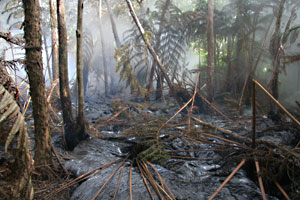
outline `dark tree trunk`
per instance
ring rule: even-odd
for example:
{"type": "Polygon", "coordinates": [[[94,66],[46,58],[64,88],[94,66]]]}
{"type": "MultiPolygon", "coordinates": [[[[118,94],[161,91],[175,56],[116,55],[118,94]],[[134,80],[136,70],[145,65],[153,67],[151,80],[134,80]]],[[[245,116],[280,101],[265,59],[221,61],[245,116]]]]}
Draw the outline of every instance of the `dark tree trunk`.
{"type": "Polygon", "coordinates": [[[40,9],[38,0],[23,0],[23,4],[25,13],[24,30],[24,36],[26,43],[25,49],[26,51],[26,71],[28,75],[29,79],[30,87],[30,93],[32,100],[33,113],[35,133],[35,154],[34,158],[36,167],[44,166],[48,166],[52,164],[51,145],[51,138],[49,124],[49,119],[48,106],[46,101],[45,86],[45,79],[43,73],[42,50],[41,28],[40,25],[40,9]]]}
{"type": "Polygon", "coordinates": [[[232,46],[233,43],[232,36],[230,36],[228,37],[227,48],[227,58],[226,56],[227,64],[227,70],[225,86],[225,90],[226,92],[230,92],[231,91],[232,75],[232,46]]]}
{"type": "MultiPolygon", "coordinates": [[[[273,63],[273,70],[271,82],[271,92],[274,98],[278,100],[279,95],[278,82],[280,63],[280,50],[281,38],[282,34],[280,29],[281,27],[281,21],[286,0],[281,0],[278,6],[278,9],[276,15],[276,20],[275,29],[270,42],[270,52],[273,58],[272,65],[273,63]]],[[[279,118],[279,113],[276,105],[275,105],[272,100],[270,104],[271,105],[269,113],[270,117],[275,119],[279,118]]]]}
{"type": "Polygon", "coordinates": [[[77,119],[78,129],[81,135],[85,133],[84,112],[84,97],[83,78],[83,64],[82,45],[82,37],[83,27],[82,29],[83,23],[83,0],[78,0],[78,8],[77,27],[76,35],[77,37],[77,75],[78,95],[78,110],[77,119]]]}
{"type": "Polygon", "coordinates": [[[59,45],[59,69],[60,91],[60,98],[62,107],[64,127],[65,133],[65,138],[67,145],[67,149],[72,150],[80,141],[77,135],[76,126],[73,119],[71,99],[69,86],[68,73],[68,56],[67,39],[67,35],[65,15],[65,11],[64,0],[57,0],[57,9],[58,23],[59,45]]]}
{"type": "Polygon", "coordinates": [[[214,30],[213,26],[214,6],[214,0],[210,0],[208,1],[208,5],[207,32],[208,52],[208,65],[207,72],[208,70],[207,77],[208,75],[207,85],[207,89],[208,99],[211,101],[213,101],[214,97],[214,85],[213,87],[214,79],[215,62],[214,49],[215,49],[214,44],[214,30]]]}

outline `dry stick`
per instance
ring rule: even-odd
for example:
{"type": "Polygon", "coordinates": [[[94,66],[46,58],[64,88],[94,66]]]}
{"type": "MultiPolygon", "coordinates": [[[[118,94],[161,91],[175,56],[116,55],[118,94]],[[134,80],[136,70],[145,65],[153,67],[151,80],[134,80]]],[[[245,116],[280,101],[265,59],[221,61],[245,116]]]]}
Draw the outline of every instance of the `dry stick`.
{"type": "Polygon", "coordinates": [[[279,101],[274,98],[261,84],[257,81],[253,79],[253,82],[262,89],[262,90],[271,100],[278,105],[280,109],[286,113],[298,126],[300,126],[300,122],[288,111],[287,110],[286,108],[279,103],[279,101]]]}
{"type": "Polygon", "coordinates": [[[69,174],[69,173],[67,169],[65,167],[57,153],[51,141],[50,145],[51,143],[51,147],[54,154],[59,163],[63,170],[68,176],[69,174]]]}
{"type": "Polygon", "coordinates": [[[263,200],[267,200],[266,195],[263,184],[262,178],[260,174],[260,170],[259,163],[255,157],[255,164],[258,177],[259,184],[261,191],[263,199],[263,200]]]}
{"type": "Polygon", "coordinates": [[[93,200],[95,200],[102,191],[113,177],[116,173],[124,164],[124,163],[127,159],[127,156],[119,165],[114,171],[111,175],[105,182],[102,186],[96,193],[92,199],[93,200]]]}
{"type": "Polygon", "coordinates": [[[283,188],[281,187],[277,181],[274,181],[275,184],[282,193],[287,200],[290,200],[289,196],[287,194],[283,188]]]}
{"type": "Polygon", "coordinates": [[[132,192],[132,171],[133,163],[132,161],[130,167],[129,182],[130,196],[130,200],[132,200],[133,195],[132,192]]]}
{"type": "Polygon", "coordinates": [[[188,107],[187,106],[193,99],[192,97],[188,102],[177,111],[174,115],[161,126],[158,130],[156,136],[157,143],[159,143],[159,134],[162,128],[166,125],[172,120],[184,109],[186,108],[184,107],[188,107]]]}
{"type": "MultiPolygon", "coordinates": [[[[168,199],[172,200],[172,197],[166,192],[164,188],[160,186],[158,182],[154,179],[152,175],[148,169],[148,168],[144,160],[143,163],[144,165],[146,170],[153,180],[154,184],[163,192],[168,199]]],[[[160,199],[165,199],[163,198],[162,198],[160,199]]]]}
{"type": "Polygon", "coordinates": [[[93,175],[97,173],[100,173],[96,171],[100,169],[101,169],[101,170],[106,168],[111,165],[120,161],[122,160],[120,158],[119,160],[113,161],[109,163],[102,165],[90,171],[85,173],[73,180],[67,183],[61,187],[57,189],[54,193],[54,194],[59,192],[69,187],[74,184],[83,180],[85,180],[86,177],[92,174],[93,175]],[[96,173],[93,173],[94,172],[96,173]]]}
{"type": "MultiPolygon", "coordinates": [[[[236,142],[232,140],[231,140],[218,136],[208,133],[202,132],[197,132],[200,134],[204,135],[208,137],[212,137],[226,142],[231,143],[243,148],[247,148],[247,147],[238,142],[236,142]]],[[[192,137],[186,136],[185,136],[188,140],[188,138],[195,139],[197,139],[192,137]]],[[[180,128],[175,128],[178,130],[184,131],[184,129],[180,128]]],[[[201,120],[198,121],[198,118],[196,121],[200,123],[201,120]]],[[[215,142],[214,144],[216,144],[215,142]]]]}
{"type": "Polygon", "coordinates": [[[161,176],[156,168],[148,161],[145,162],[155,171],[159,178],[161,182],[162,186],[163,186],[167,189],[169,193],[172,197],[173,199],[177,199],[175,197],[169,188],[164,180],[161,176]]]}
{"type": "Polygon", "coordinates": [[[215,129],[222,132],[223,133],[238,139],[238,140],[242,141],[246,143],[250,143],[252,141],[247,138],[243,137],[236,133],[230,130],[229,130],[219,127],[216,126],[203,121],[194,117],[192,118],[199,123],[204,125],[215,129]]]}
{"type": "Polygon", "coordinates": [[[197,92],[197,93],[199,96],[201,98],[210,106],[218,113],[222,116],[229,121],[234,123],[234,121],[228,117],[223,113],[214,105],[212,105],[214,104],[210,102],[201,94],[199,93],[201,92],[197,92]]]}
{"type": "Polygon", "coordinates": [[[24,118],[25,113],[26,113],[31,100],[31,96],[30,96],[28,101],[27,101],[25,109],[24,109],[22,114],[24,118]]]}
{"type": "Polygon", "coordinates": [[[141,166],[145,173],[146,177],[149,181],[151,185],[152,185],[160,199],[164,199],[157,186],[156,182],[151,174],[147,168],[147,167],[143,161],[141,162],[141,166]]]}
{"type": "MultiPolygon", "coordinates": [[[[256,143],[255,145],[256,131],[256,116],[255,94],[255,84],[253,81],[252,86],[252,119],[252,133],[253,131],[252,140],[252,149],[255,149],[256,143]]],[[[262,178],[260,174],[259,162],[257,161],[256,157],[254,157],[256,169],[257,170],[257,174],[260,187],[263,199],[266,200],[266,196],[263,184],[262,178]]]]}
{"type": "Polygon", "coordinates": [[[145,185],[152,200],[156,199],[154,198],[150,188],[144,175],[145,172],[143,171],[140,165],[140,161],[138,160],[137,159],[137,164],[141,175],[145,185]]]}
{"type": "MultiPolygon", "coordinates": [[[[272,101],[278,105],[280,109],[286,113],[290,118],[293,121],[299,126],[300,126],[300,122],[289,112],[286,108],[279,103],[279,101],[274,98],[261,84],[257,81],[253,79],[253,82],[262,89],[262,90],[272,101]]],[[[300,143],[300,140],[299,142],[296,147],[298,147],[300,143]]]]}
{"type": "Polygon", "coordinates": [[[120,114],[130,108],[127,106],[125,107],[114,115],[105,122],[110,122],[111,121],[120,115],[120,114]]]}
{"type": "Polygon", "coordinates": [[[256,102],[255,98],[256,100],[255,93],[255,84],[253,81],[252,86],[252,102],[251,100],[252,104],[252,148],[255,149],[255,145],[256,131],[256,107],[255,100],[256,102]]]}
{"type": "Polygon", "coordinates": [[[197,79],[195,85],[194,93],[192,98],[193,100],[192,99],[192,104],[189,111],[188,116],[188,122],[189,128],[190,130],[191,122],[191,115],[193,110],[195,98],[197,91],[198,84],[200,76],[200,72],[198,72],[197,77],[197,79]]]}
{"type": "Polygon", "coordinates": [[[121,169],[119,177],[118,182],[114,195],[113,200],[115,200],[118,192],[121,180],[125,166],[124,164],[122,168],[123,169],[121,169]]]}
{"type": "Polygon", "coordinates": [[[216,191],[209,199],[209,200],[213,200],[218,194],[222,189],[230,180],[240,168],[244,165],[246,160],[244,158],[240,163],[235,169],[226,179],[216,191]]]}

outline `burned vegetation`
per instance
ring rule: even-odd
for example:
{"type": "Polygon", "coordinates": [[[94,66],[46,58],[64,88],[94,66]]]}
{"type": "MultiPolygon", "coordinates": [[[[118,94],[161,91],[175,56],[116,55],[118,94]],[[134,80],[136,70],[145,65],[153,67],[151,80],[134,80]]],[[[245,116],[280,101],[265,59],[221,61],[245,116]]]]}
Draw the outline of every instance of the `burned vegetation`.
{"type": "Polygon", "coordinates": [[[201,199],[300,199],[300,159],[299,70],[297,64],[299,60],[299,30],[298,17],[300,4],[297,0],[229,1],[207,0],[188,1],[166,0],[134,1],[129,0],[77,1],[13,1],[1,0],[1,14],[6,20],[7,29],[0,29],[0,40],[4,44],[0,51],[0,199],[201,199]],[[20,32],[18,26],[25,29],[20,32]]]}

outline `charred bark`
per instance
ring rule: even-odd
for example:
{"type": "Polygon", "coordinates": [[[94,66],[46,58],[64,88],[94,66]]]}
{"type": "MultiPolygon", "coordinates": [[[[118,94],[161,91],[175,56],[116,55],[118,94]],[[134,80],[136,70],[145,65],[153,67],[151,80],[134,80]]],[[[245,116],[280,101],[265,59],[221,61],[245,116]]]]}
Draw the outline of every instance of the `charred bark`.
{"type": "Polygon", "coordinates": [[[66,22],[65,17],[65,13],[64,0],[57,0],[57,8],[58,22],[59,44],[59,69],[60,91],[60,96],[62,108],[65,134],[65,138],[67,145],[67,150],[73,150],[78,143],[82,140],[86,138],[86,134],[79,129],[79,130],[74,121],[72,112],[72,108],[68,76],[68,58],[67,37],[66,22]]]}
{"type": "Polygon", "coordinates": [[[83,0],[78,0],[78,8],[77,27],[76,33],[77,39],[77,75],[78,95],[78,106],[77,121],[78,129],[80,134],[85,134],[84,112],[84,97],[83,78],[83,61],[82,46],[82,42],[83,22],[83,0]]]}
{"type": "Polygon", "coordinates": [[[35,162],[35,166],[48,166],[52,164],[51,143],[51,138],[49,124],[49,119],[48,106],[46,101],[45,86],[45,79],[43,73],[42,48],[41,30],[40,21],[40,12],[39,1],[35,0],[29,1],[23,0],[23,5],[25,14],[24,29],[24,36],[26,43],[25,47],[26,55],[26,68],[25,68],[29,78],[30,88],[30,93],[32,100],[33,113],[35,133],[35,154],[34,158],[35,162]]]}
{"type": "Polygon", "coordinates": [[[214,49],[215,51],[214,38],[213,18],[214,14],[214,0],[209,0],[208,3],[208,8],[207,29],[207,33],[208,53],[208,63],[207,74],[208,78],[207,83],[207,92],[209,101],[213,101],[214,97],[214,85],[213,87],[214,80],[215,60],[214,49]]]}
{"type": "MultiPolygon", "coordinates": [[[[282,34],[280,29],[281,27],[281,21],[286,0],[281,0],[278,7],[276,18],[275,30],[271,38],[270,45],[270,52],[272,56],[273,60],[273,62],[272,60],[273,70],[271,82],[271,92],[274,98],[278,100],[279,94],[278,83],[280,64],[281,40],[282,34]]],[[[269,113],[270,118],[275,119],[279,119],[279,110],[273,102],[269,103],[271,105],[269,113]]]]}

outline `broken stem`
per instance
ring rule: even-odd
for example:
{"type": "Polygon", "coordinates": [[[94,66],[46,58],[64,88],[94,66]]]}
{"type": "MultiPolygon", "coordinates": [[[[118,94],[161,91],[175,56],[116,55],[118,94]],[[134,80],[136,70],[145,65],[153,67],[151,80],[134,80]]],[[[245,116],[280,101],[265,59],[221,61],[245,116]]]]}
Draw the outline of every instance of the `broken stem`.
{"type": "Polygon", "coordinates": [[[128,159],[126,158],[125,158],[114,171],[111,175],[105,182],[102,186],[96,193],[92,199],[93,200],[95,200],[102,191],[113,177],[116,173],[124,164],[124,162],[128,159]]]}
{"type": "Polygon", "coordinates": [[[252,104],[252,148],[255,149],[255,145],[256,131],[256,109],[255,98],[256,100],[255,93],[255,84],[253,81],[252,86],[252,102],[251,100],[252,104]]]}
{"type": "Polygon", "coordinates": [[[292,120],[293,121],[299,126],[300,126],[300,122],[289,112],[286,108],[279,103],[279,101],[274,98],[261,84],[257,81],[253,79],[253,82],[262,89],[262,90],[274,103],[278,105],[280,109],[288,115],[292,120]]]}
{"type": "Polygon", "coordinates": [[[266,195],[263,184],[263,182],[262,178],[260,174],[260,170],[259,163],[255,157],[255,164],[258,178],[259,184],[261,191],[263,199],[263,200],[267,200],[266,195]]]}
{"type": "Polygon", "coordinates": [[[119,189],[120,184],[124,169],[125,169],[125,165],[123,165],[122,169],[121,169],[119,177],[118,182],[114,195],[113,200],[115,200],[119,189]]]}
{"type": "Polygon", "coordinates": [[[240,168],[244,165],[246,160],[244,159],[243,159],[233,172],[229,175],[226,179],[216,191],[209,199],[209,200],[213,200],[218,194],[222,189],[230,180],[240,168]]]}
{"type": "Polygon", "coordinates": [[[281,187],[277,181],[274,181],[275,184],[284,196],[287,200],[290,200],[289,196],[287,194],[283,188],[281,187]]]}

